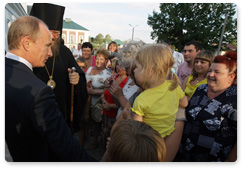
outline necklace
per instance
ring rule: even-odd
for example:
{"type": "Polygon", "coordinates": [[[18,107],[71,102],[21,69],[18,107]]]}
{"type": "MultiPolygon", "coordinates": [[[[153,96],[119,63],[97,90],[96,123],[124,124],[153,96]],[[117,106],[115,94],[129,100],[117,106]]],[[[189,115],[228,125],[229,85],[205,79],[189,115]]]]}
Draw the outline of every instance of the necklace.
{"type": "Polygon", "coordinates": [[[196,79],[196,83],[200,83],[198,82],[202,81],[202,79],[200,80],[199,81],[197,77],[196,79]]]}
{"type": "Polygon", "coordinates": [[[53,76],[55,61],[55,54],[54,56],[52,69],[52,73],[51,76],[46,66],[45,64],[45,68],[48,74],[50,80],[47,82],[47,85],[51,87],[53,90],[56,86],[56,84],[54,80],[53,81],[53,76]]]}

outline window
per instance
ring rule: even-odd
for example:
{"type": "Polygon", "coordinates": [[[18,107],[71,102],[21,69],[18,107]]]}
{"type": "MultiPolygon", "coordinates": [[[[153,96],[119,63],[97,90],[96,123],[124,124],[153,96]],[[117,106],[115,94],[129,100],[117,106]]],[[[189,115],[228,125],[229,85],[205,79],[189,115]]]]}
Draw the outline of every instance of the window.
{"type": "Polygon", "coordinates": [[[70,43],[74,43],[75,36],[74,35],[70,35],[70,43]]]}
{"type": "Polygon", "coordinates": [[[11,24],[11,22],[8,18],[7,21],[8,28],[10,28],[11,24]]]}
{"type": "Polygon", "coordinates": [[[84,40],[83,35],[79,35],[79,43],[83,44],[81,43],[83,43],[83,38],[84,40]]]}
{"type": "Polygon", "coordinates": [[[62,34],[62,38],[64,41],[65,44],[66,42],[66,35],[64,34],[62,34]]]}

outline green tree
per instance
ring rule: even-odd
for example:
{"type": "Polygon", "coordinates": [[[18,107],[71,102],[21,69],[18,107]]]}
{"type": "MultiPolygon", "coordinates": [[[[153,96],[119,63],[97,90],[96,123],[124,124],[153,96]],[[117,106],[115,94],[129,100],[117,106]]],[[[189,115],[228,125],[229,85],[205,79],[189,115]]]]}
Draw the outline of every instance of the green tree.
{"type": "Polygon", "coordinates": [[[104,39],[104,43],[112,41],[111,36],[108,34],[107,34],[104,39]]]}
{"type": "Polygon", "coordinates": [[[104,37],[100,32],[94,39],[94,45],[95,43],[98,47],[101,46],[104,42],[104,37]]]}
{"type": "Polygon", "coordinates": [[[151,36],[153,40],[160,42],[167,39],[171,41],[180,52],[183,48],[184,44],[192,40],[199,41],[205,49],[213,49],[217,48],[219,41],[226,14],[228,12],[228,17],[226,25],[225,32],[223,36],[223,44],[234,42],[237,40],[237,19],[233,17],[236,12],[236,5],[231,3],[167,3],[160,3],[160,12],[153,11],[153,14],[148,16],[147,24],[152,27],[153,31],[151,32],[151,36]]]}

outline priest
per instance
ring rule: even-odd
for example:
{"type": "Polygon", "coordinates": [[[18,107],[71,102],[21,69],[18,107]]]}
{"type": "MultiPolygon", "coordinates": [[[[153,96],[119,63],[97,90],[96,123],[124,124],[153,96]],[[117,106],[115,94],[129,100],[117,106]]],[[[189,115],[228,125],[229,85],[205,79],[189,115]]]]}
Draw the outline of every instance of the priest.
{"type": "Polygon", "coordinates": [[[34,74],[39,78],[45,83],[52,88],[56,96],[56,101],[60,110],[61,110],[63,116],[73,132],[78,132],[80,129],[80,121],[83,116],[83,112],[87,99],[87,94],[85,74],[84,73],[77,64],[70,50],[64,45],[60,43],[61,39],[63,20],[63,16],[65,7],[57,5],[44,3],[34,3],[31,10],[30,15],[34,16],[40,19],[46,23],[52,35],[52,45],[51,47],[53,55],[52,57],[48,59],[44,67],[40,68],[34,68],[34,74]],[[72,67],[76,67],[76,72],[72,72],[72,67]],[[73,84],[74,88],[74,91],[71,90],[73,84]]]}

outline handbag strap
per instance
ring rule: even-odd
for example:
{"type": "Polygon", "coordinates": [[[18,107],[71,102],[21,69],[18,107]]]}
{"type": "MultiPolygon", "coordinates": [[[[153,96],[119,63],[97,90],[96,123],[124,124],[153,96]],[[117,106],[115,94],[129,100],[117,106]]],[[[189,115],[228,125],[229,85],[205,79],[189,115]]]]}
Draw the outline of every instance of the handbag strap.
{"type": "Polygon", "coordinates": [[[95,102],[94,106],[98,104],[102,97],[103,96],[100,96],[96,103],[95,102]]]}

